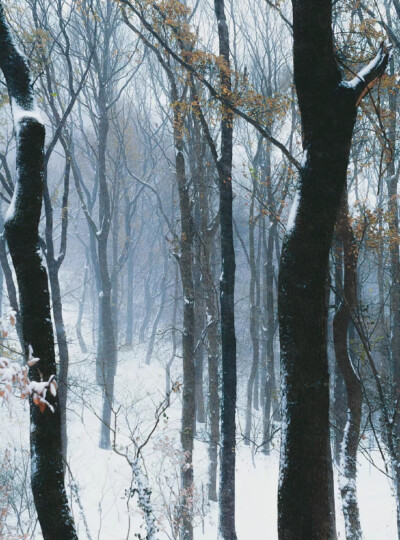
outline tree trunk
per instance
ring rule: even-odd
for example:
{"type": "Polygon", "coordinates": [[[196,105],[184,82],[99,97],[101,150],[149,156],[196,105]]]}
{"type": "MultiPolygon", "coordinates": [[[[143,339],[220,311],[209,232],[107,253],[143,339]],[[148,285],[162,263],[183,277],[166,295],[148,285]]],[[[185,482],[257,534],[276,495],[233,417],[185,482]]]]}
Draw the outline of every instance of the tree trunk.
{"type": "Polygon", "coordinates": [[[183,310],[183,325],[182,346],[183,368],[183,393],[181,439],[182,448],[184,453],[185,459],[181,469],[182,496],[181,505],[182,512],[181,531],[182,540],[193,540],[193,533],[192,514],[193,510],[192,501],[194,490],[193,455],[193,440],[195,429],[195,401],[196,383],[194,353],[194,335],[195,327],[193,273],[193,227],[190,206],[190,201],[184,161],[180,128],[180,118],[176,118],[175,129],[179,132],[175,134],[176,153],[176,170],[180,205],[181,225],[180,256],[179,260],[184,299],[183,310]]]}
{"type": "Polygon", "coordinates": [[[152,310],[154,305],[154,298],[151,292],[151,281],[153,274],[153,269],[151,268],[149,273],[145,281],[145,312],[144,316],[139,332],[139,342],[144,343],[146,336],[147,330],[150,322],[152,310]]]}
{"type": "MultiPolygon", "coordinates": [[[[232,204],[233,200],[232,181],[233,114],[222,106],[221,135],[221,156],[218,162],[219,190],[220,199],[219,203],[222,271],[220,281],[221,336],[222,352],[222,393],[221,426],[220,483],[219,499],[220,503],[219,532],[223,540],[236,540],[235,519],[235,474],[236,452],[236,409],[237,387],[235,321],[234,312],[235,265],[235,255],[233,237],[232,204]]],[[[229,30],[226,19],[224,0],[214,0],[215,13],[218,24],[219,48],[219,55],[224,64],[220,71],[221,88],[229,94],[231,90],[229,30]]]]}
{"type": "Polygon", "coordinates": [[[388,54],[381,48],[374,62],[364,69],[362,75],[349,83],[343,82],[335,58],[332,33],[332,4],[330,0],[321,0],[317,10],[312,0],[295,0],[293,6],[294,66],[295,82],[301,114],[305,155],[300,171],[300,186],[291,214],[282,249],[279,278],[279,313],[281,348],[281,374],[283,390],[283,425],[281,449],[280,480],[278,498],[279,540],[328,540],[336,538],[329,422],[329,381],[327,351],[327,308],[326,285],[329,267],[329,255],[333,232],[346,182],[346,176],[353,130],[358,103],[376,78],[382,74],[388,62],[388,54]]]}
{"type": "MultiPolygon", "coordinates": [[[[1,255],[0,257],[0,317],[3,317],[3,293],[4,281],[5,275],[4,277],[4,272],[1,265],[1,255]]],[[[2,232],[4,225],[2,212],[1,205],[0,206],[0,234],[2,234],[2,232]]],[[[1,243],[1,238],[0,241],[1,243]]]]}
{"type": "Polygon", "coordinates": [[[109,125],[104,84],[102,82],[99,92],[99,103],[101,107],[101,112],[99,122],[99,136],[98,145],[99,167],[99,220],[101,229],[98,235],[98,261],[101,285],[99,296],[101,322],[99,339],[101,343],[101,356],[99,360],[103,391],[103,400],[100,442],[100,447],[104,449],[111,448],[110,434],[111,416],[114,397],[114,380],[117,362],[117,355],[111,293],[111,282],[108,264],[108,240],[111,222],[110,199],[106,175],[106,153],[109,125]]]}
{"type": "Polygon", "coordinates": [[[212,501],[217,501],[217,483],[218,449],[220,437],[219,423],[220,419],[219,376],[218,362],[219,356],[218,308],[215,287],[211,265],[211,255],[213,238],[208,229],[209,208],[206,193],[203,193],[200,198],[202,209],[202,222],[201,227],[203,242],[203,248],[201,252],[201,258],[202,278],[204,290],[206,310],[207,328],[207,345],[208,389],[208,399],[210,440],[208,449],[209,461],[208,498],[212,501]]]}
{"type": "MultiPolygon", "coordinates": [[[[47,380],[56,374],[54,340],[50,310],[50,300],[47,276],[38,251],[38,232],[44,185],[44,126],[39,119],[26,61],[14,47],[14,42],[5,21],[3,7],[0,3],[0,66],[5,76],[12,106],[14,110],[17,136],[17,185],[5,224],[6,236],[17,278],[20,300],[20,312],[25,351],[31,346],[35,357],[40,359],[38,364],[29,369],[30,380],[47,380]],[[20,114],[21,108],[25,114],[20,114]]],[[[49,395],[48,399],[55,412],[46,407],[42,413],[30,399],[31,483],[35,504],[44,539],[52,540],[56,538],[72,540],[77,538],[64,485],[62,450],[60,405],[58,397],[49,395]]]]}
{"type": "Polygon", "coordinates": [[[273,260],[274,243],[275,239],[277,225],[274,221],[269,228],[268,239],[266,253],[266,259],[264,271],[265,275],[266,303],[266,359],[267,363],[264,396],[263,425],[264,451],[269,452],[271,434],[271,424],[273,407],[277,400],[276,396],[275,371],[274,345],[275,323],[275,308],[273,282],[274,273],[273,260]]]}
{"type": "MultiPolygon", "coordinates": [[[[203,385],[204,371],[203,361],[204,359],[204,338],[203,333],[205,325],[205,305],[203,285],[201,278],[200,257],[200,252],[203,248],[202,243],[196,237],[195,248],[194,269],[195,310],[195,358],[196,380],[196,418],[198,423],[205,423],[205,414],[204,391],[203,385]]],[[[196,223],[196,230],[200,229],[199,223],[196,223]]]]}
{"type": "Polygon", "coordinates": [[[12,272],[9,263],[6,249],[6,245],[3,233],[0,238],[0,261],[2,269],[6,284],[9,302],[11,309],[15,312],[16,316],[16,329],[22,351],[24,349],[21,322],[19,310],[17,297],[17,293],[12,272]]]}
{"type": "Polygon", "coordinates": [[[174,361],[176,357],[177,345],[176,332],[176,328],[178,305],[179,276],[178,269],[178,264],[175,267],[175,278],[173,304],[172,329],[172,347],[171,356],[165,367],[165,371],[166,383],[165,390],[168,402],[168,406],[170,404],[171,382],[171,368],[174,361]]]}
{"type": "Polygon", "coordinates": [[[167,287],[167,280],[168,258],[164,244],[164,266],[160,284],[161,292],[160,304],[156,315],[153,322],[151,334],[147,350],[145,364],[150,365],[151,358],[153,350],[158,327],[161,318],[164,310],[166,297],[167,287]]]}
{"type": "MultiPolygon", "coordinates": [[[[337,361],[335,361],[334,380],[333,410],[334,422],[335,426],[333,451],[335,460],[338,465],[340,464],[341,448],[347,418],[346,393],[345,384],[341,370],[337,361]]],[[[338,311],[341,303],[342,296],[340,293],[343,286],[343,264],[342,243],[337,233],[336,233],[333,240],[332,253],[334,260],[333,262],[335,278],[335,310],[338,311]]],[[[346,334],[347,337],[347,329],[346,334]]]]}
{"type": "Polygon", "coordinates": [[[342,241],[344,256],[344,284],[341,305],[334,318],[333,325],[335,356],[345,382],[347,401],[347,418],[342,445],[341,462],[341,492],[343,503],[343,511],[345,522],[346,540],[360,540],[362,536],[359,514],[356,485],[357,475],[357,455],[360,432],[362,405],[362,384],[349,355],[348,346],[348,331],[351,320],[351,315],[356,306],[357,292],[357,268],[358,250],[350,221],[346,190],[343,195],[340,212],[337,223],[337,229],[342,241]]]}
{"type": "Polygon", "coordinates": [[[125,340],[125,345],[128,347],[132,347],[133,337],[133,287],[134,269],[134,265],[133,250],[131,249],[128,257],[127,266],[127,292],[126,317],[125,340]]]}
{"type": "Polygon", "coordinates": [[[84,276],[82,286],[82,291],[79,303],[78,317],[76,325],[76,332],[79,345],[82,353],[85,354],[87,353],[87,349],[82,333],[82,322],[84,310],[87,288],[89,272],[89,256],[86,252],[86,260],[84,272],[84,276]]]}
{"type": "Polygon", "coordinates": [[[258,322],[259,316],[259,307],[257,304],[256,283],[258,279],[258,274],[256,262],[255,243],[255,230],[256,220],[254,214],[255,198],[256,182],[253,177],[253,188],[250,206],[249,223],[249,252],[250,274],[249,294],[250,306],[250,335],[252,343],[252,347],[253,355],[251,368],[247,386],[247,392],[246,415],[244,436],[246,445],[250,445],[251,439],[252,408],[253,402],[253,389],[255,387],[259,364],[259,326],[258,322]]]}
{"type": "Polygon", "coordinates": [[[59,277],[59,271],[62,263],[65,257],[66,247],[68,216],[68,206],[69,186],[71,165],[69,151],[67,145],[63,144],[66,156],[66,162],[64,174],[64,190],[62,204],[62,218],[61,247],[59,256],[56,258],[53,235],[54,223],[53,209],[48,186],[47,174],[49,154],[46,154],[45,160],[44,183],[44,195],[43,197],[46,220],[45,227],[45,255],[47,264],[51,295],[53,317],[56,331],[57,345],[59,356],[59,371],[58,375],[59,389],[59,396],[61,411],[61,422],[63,449],[63,457],[65,462],[67,457],[67,426],[66,413],[68,386],[69,352],[62,309],[62,298],[59,277]]]}
{"type": "Polygon", "coordinates": [[[59,395],[61,418],[61,423],[63,450],[63,458],[65,462],[67,458],[67,446],[68,442],[67,435],[67,421],[66,414],[68,386],[68,378],[69,358],[67,338],[65,328],[62,311],[62,306],[61,293],[58,272],[58,265],[49,264],[49,260],[47,259],[48,270],[51,293],[52,308],[56,333],[59,356],[59,371],[58,375],[59,387],[59,395]]]}
{"type": "MultiPolygon", "coordinates": [[[[400,400],[400,261],[398,240],[399,236],[398,180],[395,158],[396,154],[396,124],[397,92],[389,92],[389,108],[391,113],[389,123],[388,135],[390,143],[391,157],[387,171],[388,177],[387,181],[389,220],[389,241],[390,273],[391,277],[390,300],[391,331],[390,336],[390,358],[391,362],[390,369],[393,390],[391,398],[393,410],[397,407],[400,400]]],[[[400,421],[399,414],[396,414],[393,428],[397,463],[391,465],[398,470],[394,477],[400,480],[400,473],[398,463],[400,452],[400,421]]],[[[395,481],[397,510],[398,534],[400,539],[400,481],[395,481]]],[[[393,60],[391,60],[390,67],[391,76],[395,73],[393,60]]]]}

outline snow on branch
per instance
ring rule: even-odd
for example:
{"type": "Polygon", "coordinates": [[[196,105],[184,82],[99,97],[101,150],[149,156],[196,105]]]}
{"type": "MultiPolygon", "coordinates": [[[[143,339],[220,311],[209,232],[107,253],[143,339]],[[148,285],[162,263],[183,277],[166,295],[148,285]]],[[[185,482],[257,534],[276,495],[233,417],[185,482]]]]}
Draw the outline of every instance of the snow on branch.
{"type": "MultiPolygon", "coordinates": [[[[0,1],[0,68],[5,78],[13,115],[14,127],[17,138],[20,136],[20,131],[22,126],[25,121],[30,120],[38,123],[43,126],[43,122],[36,100],[31,79],[29,67],[26,58],[17,46],[11,33],[5,17],[3,4],[0,1]]],[[[6,221],[12,219],[15,213],[16,201],[19,189],[18,182],[16,182],[12,199],[6,214],[6,221]]]]}
{"type": "Polygon", "coordinates": [[[13,114],[15,128],[18,136],[19,125],[26,119],[32,119],[42,124],[42,121],[35,97],[28,64],[26,58],[18,48],[14,40],[7,23],[2,3],[0,1],[0,67],[5,77],[13,114]]]}
{"type": "Polygon", "coordinates": [[[365,66],[358,73],[352,80],[343,82],[343,85],[354,90],[357,97],[356,105],[358,105],[362,99],[373,86],[378,79],[383,75],[390,59],[392,55],[392,46],[382,42],[375,57],[365,66]]]}

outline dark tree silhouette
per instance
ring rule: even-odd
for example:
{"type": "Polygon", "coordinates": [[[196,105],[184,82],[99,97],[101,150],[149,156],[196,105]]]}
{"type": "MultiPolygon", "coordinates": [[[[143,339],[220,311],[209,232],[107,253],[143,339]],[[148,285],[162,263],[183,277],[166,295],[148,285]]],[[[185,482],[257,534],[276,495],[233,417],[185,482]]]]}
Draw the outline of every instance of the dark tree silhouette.
{"type": "MultiPolygon", "coordinates": [[[[50,301],[47,274],[38,251],[38,231],[44,187],[44,148],[45,130],[37,110],[27,62],[16,49],[6,21],[2,4],[0,4],[0,67],[5,77],[12,108],[17,140],[17,181],[12,201],[5,222],[6,237],[16,274],[19,290],[20,314],[25,354],[31,346],[33,354],[40,361],[29,369],[30,380],[47,381],[56,376],[56,368],[53,331],[50,310],[50,301]]],[[[58,396],[49,395],[48,401],[53,410],[47,407],[42,410],[30,401],[31,480],[33,495],[44,539],[77,539],[64,485],[62,451],[60,406],[58,396]]]]}
{"type": "Polygon", "coordinates": [[[312,0],[293,0],[294,75],[302,122],[304,158],[300,168],[299,188],[282,250],[279,278],[279,313],[281,348],[281,370],[283,385],[283,425],[279,495],[278,494],[279,540],[316,540],[336,538],[329,425],[329,381],[327,355],[327,286],[329,255],[333,232],[346,182],[346,175],[353,132],[358,104],[376,79],[382,75],[388,62],[389,52],[382,45],[374,60],[351,81],[344,80],[335,58],[332,28],[332,1],[323,0],[316,6],[312,0]]]}
{"type": "MultiPolygon", "coordinates": [[[[236,427],[235,422],[237,387],[236,356],[236,343],[234,310],[235,256],[233,238],[232,205],[233,198],[232,187],[233,112],[222,106],[221,135],[221,153],[218,162],[218,168],[220,203],[219,207],[221,238],[221,259],[222,271],[220,281],[221,337],[222,353],[222,397],[221,420],[221,451],[220,474],[220,509],[219,528],[221,536],[224,540],[236,540],[235,521],[235,477],[236,427]]],[[[224,0],[215,0],[214,4],[216,17],[218,25],[219,52],[223,65],[220,70],[220,79],[223,92],[228,94],[231,90],[229,30],[226,19],[224,0]]]]}

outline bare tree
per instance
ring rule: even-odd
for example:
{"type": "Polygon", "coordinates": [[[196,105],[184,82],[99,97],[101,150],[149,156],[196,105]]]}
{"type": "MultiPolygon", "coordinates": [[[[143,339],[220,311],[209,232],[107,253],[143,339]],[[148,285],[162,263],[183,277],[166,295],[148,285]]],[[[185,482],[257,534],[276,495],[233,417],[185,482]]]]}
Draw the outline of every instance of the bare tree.
{"type": "MultiPolygon", "coordinates": [[[[30,368],[31,379],[46,381],[56,376],[56,368],[53,332],[50,313],[50,301],[47,274],[38,252],[39,237],[38,233],[44,186],[44,146],[45,130],[37,108],[26,60],[17,50],[6,22],[2,3],[0,5],[0,37],[1,43],[0,66],[5,77],[10,98],[17,136],[17,184],[5,223],[6,236],[17,277],[20,299],[20,311],[22,331],[26,356],[30,347],[40,362],[40,367],[36,364],[30,368]]],[[[61,429],[60,403],[57,395],[49,397],[51,407],[45,407],[43,411],[30,400],[31,443],[31,481],[35,504],[44,539],[64,538],[73,539],[77,538],[64,486],[61,429]]]]}
{"type": "Polygon", "coordinates": [[[329,263],[329,254],[333,232],[345,186],[352,136],[358,105],[373,83],[384,71],[389,59],[389,53],[382,46],[374,60],[350,82],[344,80],[337,64],[334,52],[332,28],[332,5],[330,0],[324,0],[317,11],[311,0],[293,1],[294,75],[302,121],[304,157],[300,171],[300,185],[282,248],[279,279],[279,311],[281,350],[281,376],[283,380],[283,412],[284,418],[281,453],[279,497],[279,539],[306,538],[336,538],[332,467],[329,428],[329,380],[327,356],[327,298],[326,291],[329,263]]]}

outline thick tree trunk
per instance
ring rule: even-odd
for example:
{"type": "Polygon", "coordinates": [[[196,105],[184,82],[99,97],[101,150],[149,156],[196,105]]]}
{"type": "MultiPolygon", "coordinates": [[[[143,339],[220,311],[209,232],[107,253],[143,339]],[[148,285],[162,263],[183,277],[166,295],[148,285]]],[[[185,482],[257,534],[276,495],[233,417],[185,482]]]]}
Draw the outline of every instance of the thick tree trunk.
{"type": "Polygon", "coordinates": [[[294,66],[296,88],[301,112],[305,155],[300,171],[300,185],[283,244],[279,278],[279,311],[281,350],[281,375],[283,387],[283,424],[278,508],[280,540],[328,540],[336,538],[329,422],[329,381],[327,351],[327,305],[326,288],[333,231],[345,185],[352,135],[358,102],[375,79],[380,76],[387,64],[388,54],[381,48],[374,62],[364,69],[362,75],[349,83],[343,82],[335,59],[332,34],[332,4],[330,0],[322,0],[316,10],[314,0],[301,0],[293,2],[294,66]]]}
{"type": "MultiPolygon", "coordinates": [[[[5,76],[16,123],[17,139],[17,185],[5,224],[6,236],[17,278],[20,298],[20,313],[25,352],[32,346],[33,355],[41,360],[29,370],[30,380],[47,380],[56,374],[54,340],[50,310],[50,300],[47,276],[38,251],[38,233],[44,185],[44,127],[38,116],[26,62],[16,49],[6,24],[2,5],[0,3],[0,66],[5,76]]],[[[62,451],[60,405],[58,397],[49,395],[48,399],[55,412],[46,407],[42,413],[30,399],[31,483],[35,504],[44,539],[51,540],[57,538],[69,540],[77,538],[64,486],[62,451]]]]}

